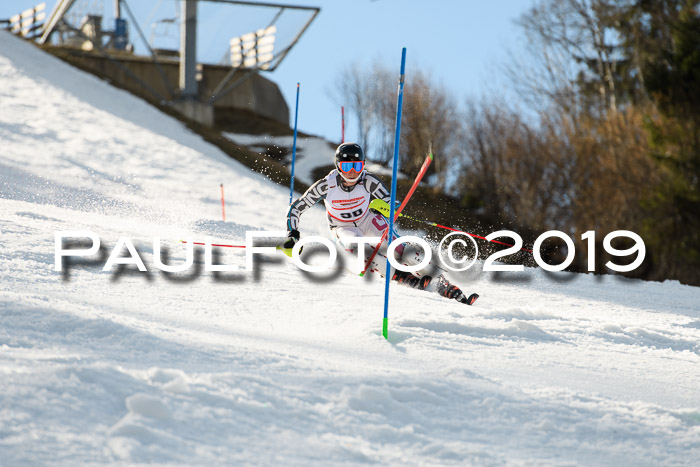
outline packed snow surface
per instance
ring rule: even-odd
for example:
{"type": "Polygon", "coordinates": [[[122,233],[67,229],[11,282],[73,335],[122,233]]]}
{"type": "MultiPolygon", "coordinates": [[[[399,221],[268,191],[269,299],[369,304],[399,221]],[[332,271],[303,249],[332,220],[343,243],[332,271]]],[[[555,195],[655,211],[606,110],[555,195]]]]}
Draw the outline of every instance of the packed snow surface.
{"type": "MultiPolygon", "coordinates": [[[[482,294],[474,308],[402,286],[391,286],[388,342],[381,335],[384,280],[362,279],[344,272],[309,276],[281,254],[272,255],[253,272],[205,272],[202,248],[196,250],[195,266],[183,273],[163,273],[154,266],[153,237],[162,237],[168,264],[183,264],[186,250],[179,240],[188,238],[242,244],[247,231],[284,230],[289,191],[240,165],[171,118],[135,98],[69,66],[5,32],[0,34],[0,465],[104,463],[322,465],[341,464],[448,465],[696,465],[700,456],[700,289],[671,282],[657,283],[527,269],[526,273],[483,274],[478,269],[452,278],[465,290],[482,294]],[[102,254],[66,263],[63,272],[54,271],[54,235],[61,230],[89,230],[100,236],[102,254]],[[148,271],[130,266],[101,270],[120,237],[131,238],[148,271]],[[226,222],[221,220],[220,184],[226,189],[226,222]]],[[[328,235],[320,206],[302,217],[303,235],[328,235]]],[[[218,263],[245,266],[245,256],[240,249],[218,248],[218,263]]]]}

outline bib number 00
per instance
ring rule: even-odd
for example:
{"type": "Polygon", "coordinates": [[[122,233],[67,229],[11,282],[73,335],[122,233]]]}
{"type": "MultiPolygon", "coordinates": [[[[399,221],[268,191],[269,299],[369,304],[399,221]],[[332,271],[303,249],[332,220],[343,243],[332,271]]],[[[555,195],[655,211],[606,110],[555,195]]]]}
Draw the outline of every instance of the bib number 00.
{"type": "Polygon", "coordinates": [[[361,208],[349,213],[345,212],[340,214],[340,217],[344,219],[351,219],[359,217],[363,212],[363,208],[361,208]]]}

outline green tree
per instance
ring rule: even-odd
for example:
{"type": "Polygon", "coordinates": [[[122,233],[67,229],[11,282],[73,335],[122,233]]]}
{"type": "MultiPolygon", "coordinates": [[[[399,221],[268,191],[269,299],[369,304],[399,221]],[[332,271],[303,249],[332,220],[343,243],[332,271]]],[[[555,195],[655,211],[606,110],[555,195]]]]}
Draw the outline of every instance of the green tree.
{"type": "Polygon", "coordinates": [[[635,57],[645,93],[654,104],[654,111],[648,112],[646,126],[651,144],[652,155],[661,168],[669,171],[671,177],[656,194],[652,206],[657,212],[656,219],[647,221],[647,232],[659,253],[655,259],[665,275],[700,284],[700,2],[684,0],[639,0],[628,4],[624,7],[619,29],[629,55],[635,57]]]}

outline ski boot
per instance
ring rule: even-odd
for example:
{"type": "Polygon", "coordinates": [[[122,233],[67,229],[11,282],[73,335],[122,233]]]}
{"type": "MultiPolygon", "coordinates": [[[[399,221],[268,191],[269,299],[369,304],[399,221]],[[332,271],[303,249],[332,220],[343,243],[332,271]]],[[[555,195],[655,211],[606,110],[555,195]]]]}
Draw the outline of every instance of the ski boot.
{"type": "Polygon", "coordinates": [[[472,294],[467,297],[457,286],[450,284],[448,280],[442,275],[439,275],[436,292],[444,297],[456,300],[463,304],[472,305],[477,299],[479,295],[475,293],[472,294]]]}
{"type": "Polygon", "coordinates": [[[396,270],[391,280],[394,280],[398,283],[407,285],[411,287],[416,288],[420,290],[425,290],[431,282],[432,277],[427,275],[420,278],[412,275],[412,274],[407,272],[396,270]]]}

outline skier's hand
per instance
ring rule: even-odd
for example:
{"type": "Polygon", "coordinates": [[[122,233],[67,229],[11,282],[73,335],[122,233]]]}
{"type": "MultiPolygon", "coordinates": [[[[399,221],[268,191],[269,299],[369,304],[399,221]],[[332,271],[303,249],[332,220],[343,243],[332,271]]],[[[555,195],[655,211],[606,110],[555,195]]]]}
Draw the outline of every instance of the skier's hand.
{"type": "Polygon", "coordinates": [[[284,243],[282,248],[289,249],[293,248],[300,238],[300,234],[298,230],[293,229],[288,233],[288,237],[286,241],[284,243]]]}

